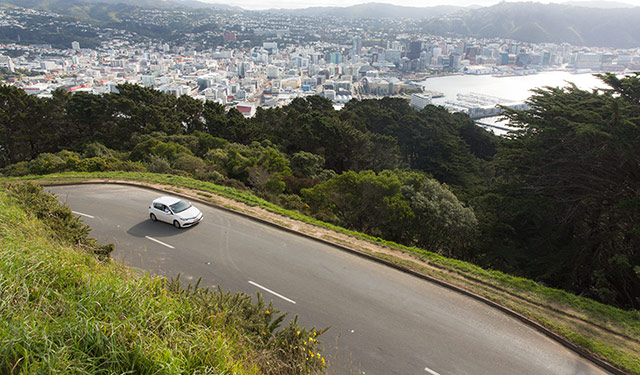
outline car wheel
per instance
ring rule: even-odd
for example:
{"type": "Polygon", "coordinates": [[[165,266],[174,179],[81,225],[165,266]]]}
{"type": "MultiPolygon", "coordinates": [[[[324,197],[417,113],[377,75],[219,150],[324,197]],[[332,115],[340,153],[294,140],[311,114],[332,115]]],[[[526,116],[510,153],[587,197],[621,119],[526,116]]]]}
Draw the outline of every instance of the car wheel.
{"type": "Polygon", "coordinates": [[[150,215],[150,219],[155,222],[156,220],[157,222],[157,220],[156,216],[152,213],[150,215]]]}
{"type": "Polygon", "coordinates": [[[181,228],[180,223],[176,220],[174,220],[173,223],[174,227],[179,228],[181,228]]]}

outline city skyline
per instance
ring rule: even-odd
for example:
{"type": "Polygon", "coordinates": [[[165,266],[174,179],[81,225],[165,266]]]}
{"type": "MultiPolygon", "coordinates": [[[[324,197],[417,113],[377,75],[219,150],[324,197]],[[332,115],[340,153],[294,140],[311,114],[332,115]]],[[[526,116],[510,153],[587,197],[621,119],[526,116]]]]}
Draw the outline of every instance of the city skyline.
{"type": "MultiPolygon", "coordinates": [[[[500,0],[450,0],[446,1],[442,0],[382,0],[378,1],[364,0],[310,0],[306,1],[294,0],[280,0],[268,2],[257,0],[222,1],[220,0],[200,0],[209,3],[229,5],[237,6],[247,10],[284,9],[299,9],[313,7],[346,7],[370,3],[379,3],[390,4],[398,6],[415,7],[429,7],[441,5],[466,6],[492,6],[504,1],[500,0]]],[[[535,2],[547,4],[550,3],[594,3],[617,4],[631,6],[640,6],[640,0],[608,1],[591,1],[587,0],[583,1],[579,0],[573,1],[554,1],[544,0],[535,2]]],[[[531,0],[509,0],[509,2],[526,2],[531,0]]]]}

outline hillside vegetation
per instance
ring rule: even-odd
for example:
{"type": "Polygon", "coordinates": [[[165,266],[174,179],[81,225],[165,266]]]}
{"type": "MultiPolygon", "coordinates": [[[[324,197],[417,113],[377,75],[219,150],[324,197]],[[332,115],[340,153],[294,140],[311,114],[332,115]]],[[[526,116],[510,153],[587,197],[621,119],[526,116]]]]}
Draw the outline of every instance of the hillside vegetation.
{"type": "Polygon", "coordinates": [[[430,105],[417,112],[401,99],[352,101],[336,112],[328,100],[318,97],[299,98],[283,108],[259,110],[254,118],[246,119],[237,111],[212,102],[202,103],[187,96],[176,97],[134,85],[119,85],[119,94],[96,95],[56,91],[51,99],[39,99],[12,87],[0,86],[0,165],[6,177],[69,171],[117,171],[169,173],[249,191],[276,204],[342,227],[524,277],[620,307],[636,310],[640,304],[640,224],[639,147],[640,78],[635,76],[619,79],[611,75],[602,77],[612,88],[594,93],[571,88],[539,90],[530,100],[531,110],[507,112],[519,129],[504,140],[480,129],[467,116],[430,105]]]}
{"type": "Polygon", "coordinates": [[[634,48],[640,45],[640,26],[636,20],[640,17],[640,7],[630,8],[600,9],[563,4],[544,4],[529,2],[503,2],[493,6],[476,9],[450,16],[428,19],[423,22],[423,31],[439,35],[455,35],[463,37],[486,38],[504,38],[533,43],[551,42],[556,43],[569,43],[575,45],[621,48],[634,48]]]}
{"type": "Polygon", "coordinates": [[[56,198],[47,194],[36,184],[0,185],[0,374],[77,373],[103,374],[124,373],[149,374],[295,374],[324,373],[325,361],[319,352],[318,336],[322,331],[300,328],[294,319],[282,327],[284,316],[259,297],[255,303],[250,296],[181,285],[179,281],[134,274],[122,265],[108,261],[109,246],[99,246],[87,236],[89,231],[66,207],[60,206],[56,198]]]}

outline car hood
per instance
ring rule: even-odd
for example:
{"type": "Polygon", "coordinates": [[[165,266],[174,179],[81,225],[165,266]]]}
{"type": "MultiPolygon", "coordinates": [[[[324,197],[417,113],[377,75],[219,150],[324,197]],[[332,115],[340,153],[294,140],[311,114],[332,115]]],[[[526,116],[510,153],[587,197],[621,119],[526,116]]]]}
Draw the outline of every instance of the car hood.
{"type": "Polygon", "coordinates": [[[177,216],[183,219],[189,219],[194,218],[201,214],[200,210],[193,206],[192,206],[186,210],[176,214],[176,216],[177,216]]]}

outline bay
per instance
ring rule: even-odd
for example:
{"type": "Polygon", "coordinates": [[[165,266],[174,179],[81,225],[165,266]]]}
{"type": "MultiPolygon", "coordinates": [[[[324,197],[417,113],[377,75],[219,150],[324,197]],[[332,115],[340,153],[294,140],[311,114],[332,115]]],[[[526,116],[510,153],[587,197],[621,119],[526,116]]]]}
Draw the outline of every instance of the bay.
{"type": "MultiPolygon", "coordinates": [[[[572,83],[581,89],[588,90],[607,87],[600,79],[591,74],[575,74],[564,71],[549,71],[531,75],[519,76],[497,77],[489,75],[459,75],[429,78],[421,83],[427,91],[433,91],[443,93],[443,97],[433,99],[432,103],[436,105],[444,105],[448,101],[455,101],[458,94],[469,94],[474,93],[491,96],[503,99],[500,103],[505,104],[511,102],[524,102],[533,94],[532,90],[536,88],[551,87],[565,87],[572,83]]],[[[498,135],[505,135],[512,128],[506,119],[500,116],[495,116],[477,120],[476,124],[498,135]]]]}
{"type": "Polygon", "coordinates": [[[532,95],[531,89],[548,86],[553,87],[565,87],[571,82],[579,88],[587,90],[595,88],[607,87],[603,82],[592,74],[575,74],[564,71],[550,71],[531,75],[520,76],[498,77],[487,75],[459,75],[429,78],[421,83],[427,91],[434,91],[443,93],[445,97],[432,99],[434,104],[441,104],[448,100],[455,100],[458,94],[464,94],[477,93],[496,97],[511,101],[524,101],[532,95]]]}

